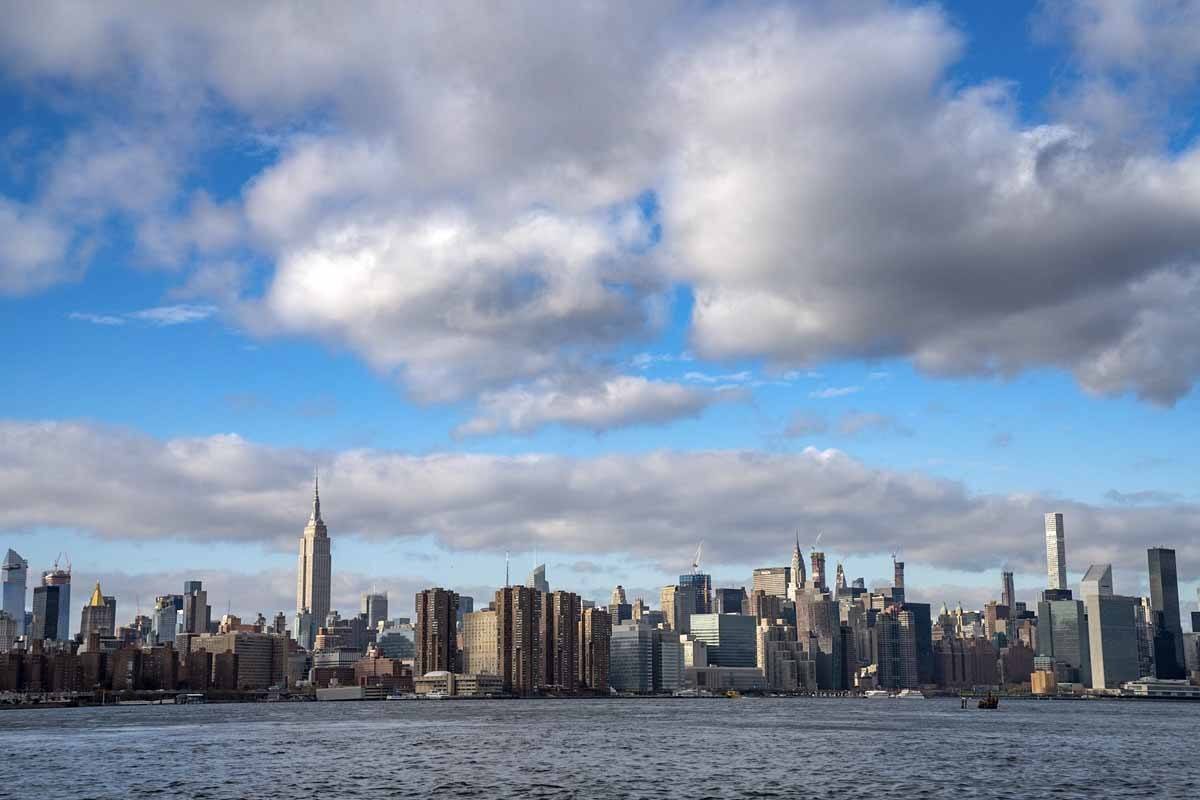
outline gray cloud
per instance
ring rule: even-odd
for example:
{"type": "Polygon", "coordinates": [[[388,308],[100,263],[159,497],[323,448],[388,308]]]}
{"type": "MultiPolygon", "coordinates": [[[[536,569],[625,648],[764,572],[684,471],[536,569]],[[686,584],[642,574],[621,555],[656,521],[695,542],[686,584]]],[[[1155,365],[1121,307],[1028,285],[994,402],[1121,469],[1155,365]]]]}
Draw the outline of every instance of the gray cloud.
{"type": "Polygon", "coordinates": [[[889,433],[904,436],[910,436],[914,434],[912,429],[893,416],[874,412],[851,411],[843,415],[838,422],[838,429],[840,433],[851,436],[867,433],[889,433]]]}
{"type": "Polygon", "coordinates": [[[801,437],[824,432],[828,430],[828,423],[823,417],[802,412],[796,412],[788,423],[784,431],[784,435],[790,437],[801,437]]]}
{"type": "Polygon", "coordinates": [[[1100,562],[1141,569],[1146,545],[1165,543],[1178,548],[1182,575],[1200,571],[1200,507],[1189,503],[1128,507],[1098,506],[1035,495],[971,494],[962,484],[917,473],[873,468],[833,449],[780,455],[738,451],[656,452],[583,458],[546,455],[507,456],[443,453],[420,456],[373,450],[318,452],[260,446],[232,434],[165,440],[86,424],[8,422],[0,425],[0,529],[71,528],[121,540],[178,537],[203,541],[261,541],[290,552],[308,506],[312,465],[320,463],[328,521],[338,535],[358,535],[370,540],[431,536],[448,550],[504,552],[516,542],[562,553],[624,555],[641,560],[677,561],[703,538],[707,563],[777,561],[796,530],[822,531],[827,546],[846,556],[902,550],[910,562],[976,571],[1007,563],[1032,574],[1043,570],[1041,514],[1050,509],[1067,513],[1071,565],[1100,562]]]}
{"type": "Polygon", "coordinates": [[[1144,490],[1128,492],[1123,492],[1113,489],[1105,492],[1105,499],[1120,505],[1167,505],[1182,502],[1184,498],[1178,493],[1155,490],[1144,490]]]}
{"type": "MultiPolygon", "coordinates": [[[[902,357],[931,375],[1006,375],[1045,365],[1068,370],[1086,390],[1170,404],[1189,391],[1200,373],[1200,182],[1196,147],[1173,151],[1138,138],[1117,147],[1098,116],[1068,114],[1037,126],[1022,120],[1010,85],[947,83],[965,40],[939,9],[860,0],[836,4],[693,7],[654,3],[552,9],[536,4],[498,9],[437,3],[420,16],[383,3],[329,25],[330,8],[260,4],[213,14],[174,5],[109,4],[86,11],[47,3],[12,8],[0,37],[0,56],[16,81],[64,80],[126,100],[135,119],[125,130],[97,122],[96,135],[70,137],[41,190],[46,208],[121,213],[135,222],[147,258],[170,261],[189,251],[213,256],[237,240],[257,248],[270,266],[261,294],[238,294],[239,281],[223,273],[200,280],[253,334],[307,334],[350,349],[424,401],[454,400],[599,365],[620,346],[659,330],[674,282],[693,287],[692,346],[699,357],[764,359],[779,371],[831,359],[902,357]],[[202,112],[215,98],[247,118],[245,137],[274,141],[271,163],[226,205],[195,197],[184,211],[163,210],[195,145],[188,132],[217,128],[202,112]],[[658,202],[651,220],[635,201],[649,190],[658,202]],[[182,119],[169,133],[151,135],[161,118],[182,119]]],[[[1160,55],[1194,73],[1190,2],[1175,16],[1091,1],[1066,29],[1095,65],[1151,75],[1160,55]]],[[[61,229],[49,223],[5,262],[0,291],[31,291],[60,279],[61,229]]]]}
{"type": "Polygon", "coordinates": [[[674,383],[621,375],[597,383],[573,381],[561,382],[545,379],[531,386],[484,393],[479,401],[479,415],[455,429],[458,436],[487,435],[505,431],[527,435],[551,424],[587,429],[597,433],[620,427],[641,424],[662,424],[683,418],[698,416],[712,404],[733,398],[736,393],[703,390],[674,383]]]}

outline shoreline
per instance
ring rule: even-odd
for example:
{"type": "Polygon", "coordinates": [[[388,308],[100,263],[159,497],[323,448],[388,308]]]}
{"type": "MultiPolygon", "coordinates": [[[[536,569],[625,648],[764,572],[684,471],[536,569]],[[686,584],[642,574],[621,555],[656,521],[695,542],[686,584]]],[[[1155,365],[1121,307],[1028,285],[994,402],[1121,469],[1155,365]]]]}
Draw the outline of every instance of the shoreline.
{"type": "MultiPolygon", "coordinates": [[[[32,700],[20,702],[0,702],[0,711],[42,709],[206,705],[277,703],[345,703],[455,701],[463,702],[495,700],[516,701],[643,700],[705,701],[739,699],[762,700],[841,700],[850,701],[907,700],[898,697],[870,698],[858,693],[800,694],[745,693],[732,698],[721,694],[690,696],[679,696],[666,694],[616,695],[455,696],[432,698],[420,697],[379,697],[336,700],[320,700],[310,695],[296,695],[271,698],[258,693],[240,693],[236,696],[224,694],[205,697],[201,700],[176,701],[176,694],[165,693],[161,695],[137,695],[121,698],[106,697],[102,702],[90,696],[32,700]]],[[[1131,695],[1067,695],[1039,696],[1027,694],[993,694],[1003,701],[1106,701],[1169,702],[1189,704],[1200,704],[1200,698],[1135,696],[1131,695]]],[[[921,698],[928,700],[976,700],[988,693],[953,694],[944,692],[932,692],[921,698]]]]}

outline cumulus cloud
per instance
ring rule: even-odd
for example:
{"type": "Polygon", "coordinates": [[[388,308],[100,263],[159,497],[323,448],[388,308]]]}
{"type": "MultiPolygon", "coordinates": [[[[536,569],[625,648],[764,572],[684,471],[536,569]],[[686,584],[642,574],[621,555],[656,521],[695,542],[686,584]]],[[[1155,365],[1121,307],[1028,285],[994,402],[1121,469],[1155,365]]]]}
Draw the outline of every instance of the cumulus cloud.
{"type": "Polygon", "coordinates": [[[1087,132],[1064,125],[1022,126],[1008,88],[993,84],[948,91],[942,84],[947,68],[960,53],[960,37],[938,12],[925,8],[815,23],[802,12],[778,14],[772,26],[748,24],[714,40],[679,63],[674,118],[687,134],[662,200],[664,224],[680,276],[694,282],[693,339],[698,355],[723,358],[763,356],[784,362],[809,363],[829,358],[907,356],[928,373],[951,374],[1012,373],[1039,363],[1066,367],[1091,391],[1110,393],[1132,390],[1154,402],[1171,403],[1189,389],[1197,373],[1197,348],[1164,338],[1165,331],[1196,333],[1194,254],[1200,244],[1200,155],[1193,149],[1176,156],[1121,152],[1095,145],[1087,132]],[[795,136],[764,137],[762,131],[795,130],[795,136]],[[1169,297],[1161,282],[1183,291],[1169,297]]]}
{"type": "MultiPolygon", "coordinates": [[[[655,331],[673,283],[692,289],[691,349],[704,359],[760,359],[780,371],[835,359],[899,357],[934,375],[1006,375],[1045,365],[1070,371],[1085,390],[1171,404],[1190,390],[1200,372],[1200,149],[1135,140],[1116,147],[1097,116],[1064,113],[1036,126],[1023,119],[1011,84],[948,82],[965,40],[937,7],[860,0],[838,4],[678,6],[664,3],[489,8],[440,2],[418,15],[383,3],[349,17],[333,6],[255,5],[215,14],[173,5],[108,4],[88,11],[48,3],[13,8],[0,35],[0,57],[16,81],[62,80],[130,100],[138,123],[98,138],[72,136],[43,193],[52,206],[84,209],[93,198],[137,219],[143,247],[164,259],[247,240],[269,264],[261,295],[220,294],[256,334],[307,334],[350,349],[427,401],[453,400],[603,363],[616,349],[655,331]],[[214,106],[244,120],[246,132],[278,141],[273,158],[232,203],[196,201],[156,225],[153,211],[179,192],[171,137],[147,138],[148,123],[177,108],[213,124],[200,110],[214,106]]],[[[1088,0],[1066,33],[1098,68],[1153,75],[1160,55],[1185,77],[1195,71],[1191,2],[1159,14],[1151,3],[1119,4],[1088,0]]],[[[43,265],[61,248],[45,230],[15,263],[43,265]]],[[[63,278],[39,268],[37,279],[4,279],[25,292],[63,278]]]]}
{"type": "Polygon", "coordinates": [[[458,427],[455,434],[462,436],[486,435],[504,431],[527,434],[551,424],[582,428],[598,433],[620,427],[643,424],[662,424],[683,418],[699,416],[710,405],[729,398],[730,393],[701,390],[671,382],[651,380],[638,376],[617,376],[599,383],[543,380],[531,386],[484,393],[479,402],[479,415],[458,427]]]}
{"type": "Polygon", "coordinates": [[[796,530],[823,531],[824,541],[841,555],[880,554],[900,546],[910,562],[967,570],[991,569],[1005,563],[1035,574],[1043,569],[1042,513],[1054,510],[1066,513],[1070,564],[1109,562],[1132,569],[1144,568],[1144,546],[1175,545],[1183,573],[1200,571],[1200,507],[1189,503],[1137,506],[1098,506],[1035,495],[972,494],[960,483],[917,473],[874,468],[836,450],[807,449],[794,455],[736,451],[656,452],[583,458],[549,455],[513,456],[443,453],[419,456],[376,450],[318,452],[262,446],[232,434],[164,440],[86,424],[6,422],[0,425],[0,530],[66,527],[114,539],[184,538],[198,541],[263,542],[290,552],[309,507],[313,463],[320,463],[326,519],[337,535],[357,535],[369,540],[431,536],[446,549],[503,552],[517,542],[555,552],[675,560],[702,538],[712,564],[777,561],[796,530]]]}
{"type": "Polygon", "coordinates": [[[574,350],[602,349],[650,327],[652,296],[661,288],[654,277],[636,271],[637,257],[625,253],[608,222],[592,216],[568,217],[536,211],[498,228],[482,226],[467,214],[447,213],[393,221],[349,221],[284,255],[262,301],[248,306],[244,316],[249,327],[318,334],[352,347],[382,371],[399,371],[412,392],[422,400],[456,399],[469,393],[546,375],[568,366],[574,350]]]}
{"type": "Polygon", "coordinates": [[[72,277],[79,271],[66,261],[70,241],[70,235],[43,213],[0,196],[0,295],[21,295],[31,293],[72,277]]]}

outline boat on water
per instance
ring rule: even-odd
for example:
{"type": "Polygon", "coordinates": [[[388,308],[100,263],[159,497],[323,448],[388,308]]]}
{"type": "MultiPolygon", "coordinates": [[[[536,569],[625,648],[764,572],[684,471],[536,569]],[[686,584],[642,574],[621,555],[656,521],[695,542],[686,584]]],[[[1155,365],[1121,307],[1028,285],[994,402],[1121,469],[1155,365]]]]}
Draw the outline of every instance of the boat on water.
{"type": "Polygon", "coordinates": [[[903,689],[894,696],[896,699],[925,700],[925,696],[920,691],[911,689],[903,689]]]}
{"type": "Polygon", "coordinates": [[[432,691],[419,696],[423,699],[430,700],[445,700],[448,696],[446,693],[438,691],[432,691]]]}
{"type": "Polygon", "coordinates": [[[986,697],[980,699],[978,703],[978,708],[983,709],[994,709],[998,708],[999,702],[999,697],[990,692],[989,692],[986,697]]]}
{"type": "Polygon", "coordinates": [[[869,690],[864,693],[864,697],[868,699],[887,699],[891,697],[891,693],[886,690],[873,689],[875,690],[869,690]]]}

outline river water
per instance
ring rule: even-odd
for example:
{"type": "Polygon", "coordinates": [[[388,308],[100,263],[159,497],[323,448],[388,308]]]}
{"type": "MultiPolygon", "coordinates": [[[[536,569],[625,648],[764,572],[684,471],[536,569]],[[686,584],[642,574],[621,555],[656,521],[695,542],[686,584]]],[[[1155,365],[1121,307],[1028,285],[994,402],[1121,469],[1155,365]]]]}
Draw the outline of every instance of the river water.
{"type": "Polygon", "coordinates": [[[1006,701],[998,711],[962,710],[957,700],[744,699],[732,700],[566,700],[303,703],[125,707],[0,711],[0,798],[383,798],[873,798],[1200,798],[1200,703],[1006,701]]]}

